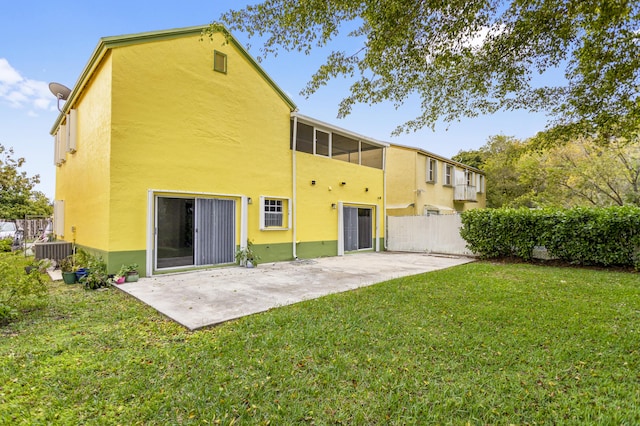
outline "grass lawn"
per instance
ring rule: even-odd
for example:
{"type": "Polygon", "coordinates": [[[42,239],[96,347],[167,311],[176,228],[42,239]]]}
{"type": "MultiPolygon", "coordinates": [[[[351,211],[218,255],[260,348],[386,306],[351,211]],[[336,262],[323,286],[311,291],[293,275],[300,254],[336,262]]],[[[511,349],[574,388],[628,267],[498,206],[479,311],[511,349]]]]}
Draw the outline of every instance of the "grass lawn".
{"type": "Polygon", "coordinates": [[[50,307],[0,329],[0,424],[333,424],[586,424],[640,424],[640,274],[480,262],[411,277],[274,310],[192,333],[117,290],[87,291],[78,286],[53,283],[50,307]]]}

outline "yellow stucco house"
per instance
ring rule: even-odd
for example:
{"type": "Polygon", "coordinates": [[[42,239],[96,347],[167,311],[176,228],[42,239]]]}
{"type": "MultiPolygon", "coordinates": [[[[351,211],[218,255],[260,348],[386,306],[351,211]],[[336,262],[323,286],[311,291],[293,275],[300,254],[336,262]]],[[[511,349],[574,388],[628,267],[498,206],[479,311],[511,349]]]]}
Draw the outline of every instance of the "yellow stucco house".
{"type": "Polygon", "coordinates": [[[386,214],[392,216],[408,216],[440,214],[453,214],[475,208],[486,208],[485,175],[481,170],[466,165],[424,150],[395,144],[391,144],[386,151],[386,185],[387,195],[386,214]]]}
{"type": "Polygon", "coordinates": [[[138,263],[143,275],[214,265],[233,263],[236,249],[251,241],[262,262],[337,255],[360,250],[382,250],[384,246],[385,158],[386,144],[299,114],[294,104],[256,62],[233,38],[226,39],[222,34],[201,38],[202,26],[101,39],[71,92],[51,131],[55,141],[56,187],[54,206],[54,230],[58,238],[102,256],[112,274],[123,264],[138,263]]]}

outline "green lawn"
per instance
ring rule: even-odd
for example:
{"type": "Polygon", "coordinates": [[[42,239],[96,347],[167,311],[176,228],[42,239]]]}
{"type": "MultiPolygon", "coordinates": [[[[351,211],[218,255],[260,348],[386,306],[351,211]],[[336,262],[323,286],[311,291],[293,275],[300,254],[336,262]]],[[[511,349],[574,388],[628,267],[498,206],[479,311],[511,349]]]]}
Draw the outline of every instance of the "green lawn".
{"type": "Polygon", "coordinates": [[[640,274],[524,265],[495,265],[486,261],[392,281],[359,290],[276,309],[192,334],[117,290],[86,291],[79,287],[53,283],[50,308],[0,329],[0,424],[307,424],[586,424],[640,424],[640,274]]]}

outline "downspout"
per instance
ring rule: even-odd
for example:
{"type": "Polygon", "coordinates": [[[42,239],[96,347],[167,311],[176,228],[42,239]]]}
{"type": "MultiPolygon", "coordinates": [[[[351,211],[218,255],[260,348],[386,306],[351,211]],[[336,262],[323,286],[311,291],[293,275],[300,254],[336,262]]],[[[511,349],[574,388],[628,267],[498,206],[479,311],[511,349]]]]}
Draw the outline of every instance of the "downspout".
{"type": "Polygon", "coordinates": [[[415,153],[414,175],[415,179],[414,186],[415,190],[414,191],[414,216],[418,216],[418,196],[419,178],[417,172],[418,169],[419,171],[419,161],[420,157],[417,151],[415,153]]]}
{"type": "Polygon", "coordinates": [[[297,140],[297,116],[294,114],[292,141],[292,250],[293,258],[297,259],[297,185],[297,175],[296,171],[297,169],[296,162],[297,140]]]}
{"type": "Polygon", "coordinates": [[[382,208],[384,227],[384,251],[388,250],[387,242],[388,242],[388,225],[386,205],[387,203],[387,176],[386,169],[387,155],[387,151],[388,147],[384,147],[383,150],[383,210],[382,208]]]}

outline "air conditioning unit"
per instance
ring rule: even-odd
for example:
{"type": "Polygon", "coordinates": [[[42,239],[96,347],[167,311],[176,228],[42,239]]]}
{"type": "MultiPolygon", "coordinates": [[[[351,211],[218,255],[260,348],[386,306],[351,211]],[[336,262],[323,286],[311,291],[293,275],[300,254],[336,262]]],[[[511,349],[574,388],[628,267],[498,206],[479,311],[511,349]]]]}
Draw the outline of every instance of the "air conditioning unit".
{"type": "Polygon", "coordinates": [[[63,241],[57,242],[50,242],[40,243],[34,244],[35,254],[35,259],[38,260],[47,259],[54,260],[59,263],[63,259],[72,254],[72,243],[63,241]]]}

